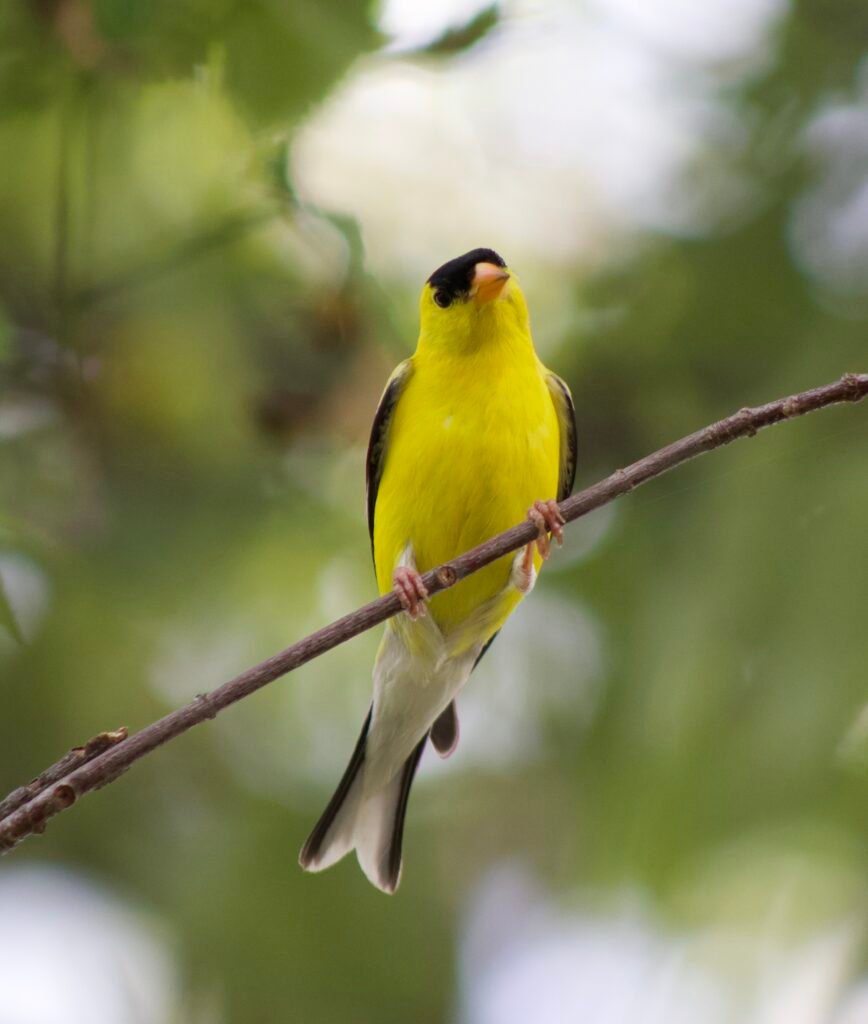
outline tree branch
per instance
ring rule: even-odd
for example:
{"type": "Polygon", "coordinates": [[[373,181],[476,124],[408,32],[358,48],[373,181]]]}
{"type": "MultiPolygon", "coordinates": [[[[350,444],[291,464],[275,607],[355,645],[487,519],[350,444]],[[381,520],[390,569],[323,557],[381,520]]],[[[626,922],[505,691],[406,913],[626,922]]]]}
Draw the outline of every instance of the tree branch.
{"type": "MultiPolygon", "coordinates": [[[[7,851],[28,835],[43,831],[49,818],[72,805],[78,798],[115,780],[140,758],[274,680],[400,612],[399,598],[392,592],[339,619],[127,738],[125,729],[99,735],[82,748],[76,748],[27,786],[16,790],[0,803],[0,852],[7,851]]],[[[868,374],[847,374],[839,381],[753,408],[746,408],[649,455],[562,502],[560,508],[567,523],[577,519],[688,460],[771,425],[840,402],[857,402],[868,396],[868,374]]],[[[532,541],[537,528],[527,520],[423,576],[430,595],[446,589],[486,565],[532,541]]]]}
{"type": "Polygon", "coordinates": [[[76,768],[89,761],[113,745],[127,738],[128,730],[123,726],[110,732],[103,732],[94,737],[82,746],[73,748],[58,761],[29,783],[14,790],[0,802],[0,822],[48,788],[61,780],[76,768]]]}

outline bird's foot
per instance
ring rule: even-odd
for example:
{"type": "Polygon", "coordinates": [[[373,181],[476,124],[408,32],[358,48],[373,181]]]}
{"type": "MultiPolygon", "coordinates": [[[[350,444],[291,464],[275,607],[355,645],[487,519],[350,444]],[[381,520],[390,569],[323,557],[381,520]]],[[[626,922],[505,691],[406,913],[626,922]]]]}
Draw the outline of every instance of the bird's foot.
{"type": "Polygon", "coordinates": [[[424,603],[429,596],[421,575],[414,569],[404,566],[400,566],[394,570],[393,577],[394,590],[398,595],[402,606],[411,619],[415,620],[426,615],[426,607],[424,603]]]}
{"type": "Polygon", "coordinates": [[[550,553],[550,545],[549,534],[554,537],[559,546],[563,543],[563,526],[565,521],[555,500],[543,501],[537,500],[528,511],[528,519],[537,527],[538,533],[536,540],[527,546],[529,550],[535,545],[541,557],[546,560],[550,553]]]}

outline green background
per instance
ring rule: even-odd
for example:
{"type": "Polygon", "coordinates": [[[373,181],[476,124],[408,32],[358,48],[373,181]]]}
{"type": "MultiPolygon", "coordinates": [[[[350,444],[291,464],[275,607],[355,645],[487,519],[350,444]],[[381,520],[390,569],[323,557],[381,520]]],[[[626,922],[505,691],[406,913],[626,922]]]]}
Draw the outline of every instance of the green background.
{"type": "MultiPolygon", "coordinates": [[[[446,767],[427,756],[409,808],[403,884],[394,899],[373,891],[351,859],[321,877],[302,874],[295,857],[351,750],[367,701],[376,633],[351,642],[159,751],[0,862],[0,942],[33,967],[36,993],[67,984],[46,966],[52,939],[89,949],[100,901],[109,901],[130,928],[156,949],[166,976],[134,952],[123,971],[108,954],[91,969],[120,1000],[106,1020],[439,1022],[674,1020],[690,1001],[678,978],[659,996],[666,956],[636,954],[634,937],[683,957],[720,995],[685,1020],[842,1023],[866,968],[868,802],[868,406],[825,411],[706,456],[577,525],[472,682],[463,743],[446,767]],[[787,1018],[765,1010],[798,977],[824,978],[787,1018]],[[34,931],[12,929],[13,908],[49,887],[34,931]],[[637,1002],[619,1018],[601,1010],[632,985],[637,1002]],[[149,1009],[129,976],[160,997],[149,1009]]],[[[321,209],[298,197],[287,149],[323,100],[384,44],[373,10],[340,1],[57,2],[5,3],[0,14],[0,676],[0,788],[6,792],[103,728],[139,727],[375,595],[364,515],[363,453],[385,376],[412,349],[418,274],[373,274],[355,211],[321,209]]],[[[821,239],[796,238],[806,196],[868,188],[867,134],[845,124],[839,154],[813,154],[805,132],[826,109],[868,119],[864,89],[868,8],[855,0],[816,0],[785,7],[772,29],[769,60],[747,73],[712,69],[713,95],[742,134],[736,164],[752,195],[702,232],[629,227],[628,240],[590,262],[553,253],[543,275],[520,266],[547,360],[573,388],[581,440],[577,487],[738,408],[868,369],[868,260],[863,249],[824,264],[821,239]]],[[[496,7],[401,59],[450,79],[478,57],[513,15],[496,7]]],[[[3,1004],[18,977],[0,956],[0,1022],[83,1020],[70,990],[65,1018],[3,1004]]],[[[455,251],[434,251],[423,234],[405,241],[429,270],[466,248],[457,229],[455,251]]],[[[431,184],[444,217],[463,184],[460,170],[431,184]]],[[[712,152],[690,172],[709,191],[724,171],[712,152]]]]}

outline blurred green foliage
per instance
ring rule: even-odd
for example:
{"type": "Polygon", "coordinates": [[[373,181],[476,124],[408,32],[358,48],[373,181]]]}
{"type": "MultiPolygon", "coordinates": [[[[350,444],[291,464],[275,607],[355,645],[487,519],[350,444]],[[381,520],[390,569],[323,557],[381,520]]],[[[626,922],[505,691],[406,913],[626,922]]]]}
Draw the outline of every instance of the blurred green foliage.
{"type": "MultiPolygon", "coordinates": [[[[136,728],[373,595],[363,511],[363,447],[381,385],[413,338],[399,336],[385,291],[368,279],[356,226],[300,204],[285,173],[285,148],[299,122],[380,39],[366,6],[334,0],[30,1],[0,9],[0,632],[22,630],[26,645],[0,635],[0,789],[18,786],[77,742],[122,722],[136,728]]],[[[807,929],[865,898],[867,763],[852,731],[868,698],[868,482],[865,407],[828,411],[709,456],[625,500],[587,555],[551,565],[541,588],[596,626],[604,654],[592,715],[570,717],[539,704],[540,747],[532,758],[460,769],[418,787],[410,808],[404,884],[395,900],[382,899],[349,863],[317,879],[301,874],[295,854],[350,749],[365,705],[375,636],[359,639],[150,758],[122,780],[65,815],[13,857],[83,868],[160,917],[173,939],[189,1004],[212,992],[222,1020],[433,1021],[448,1018],[458,1000],[457,946],[471,889],[500,858],[526,858],[563,894],[642,886],[673,922],[760,921],[781,864],[800,857],[829,882],[798,908],[807,929]]],[[[564,264],[589,326],[564,332],[549,358],[577,397],[584,483],[732,410],[867,368],[865,302],[811,282],[793,262],[787,237],[794,202],[813,176],[797,145],[808,119],[853,83],[868,40],[864,4],[798,3],[781,21],[775,60],[725,98],[749,136],[743,166],[762,197],[742,217],[705,238],[645,236],[632,255],[590,275],[564,264]]],[[[428,48],[446,62],[498,26],[491,9],[428,48]]],[[[491,692],[495,654],[474,685],[491,692]]],[[[563,686],[587,687],[561,670],[563,686]]],[[[548,686],[543,670],[527,688],[548,686]]]]}

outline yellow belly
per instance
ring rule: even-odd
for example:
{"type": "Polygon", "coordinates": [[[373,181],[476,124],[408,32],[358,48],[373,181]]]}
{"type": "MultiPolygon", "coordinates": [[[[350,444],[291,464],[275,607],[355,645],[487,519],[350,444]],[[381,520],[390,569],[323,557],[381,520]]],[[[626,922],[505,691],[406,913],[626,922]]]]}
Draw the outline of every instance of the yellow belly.
{"type": "MultiPolygon", "coordinates": [[[[414,370],[394,414],[375,511],[374,553],[380,593],[391,590],[393,570],[407,545],[412,545],[418,571],[425,572],[521,521],[534,500],[554,498],[557,493],[560,440],[556,413],[536,355],[516,365],[486,365],[477,357],[470,366],[457,359],[436,367],[414,359],[414,370]]],[[[443,632],[448,633],[484,602],[503,592],[503,607],[497,629],[521,598],[512,586],[506,592],[513,555],[501,559],[431,600],[430,611],[443,632]]]]}

